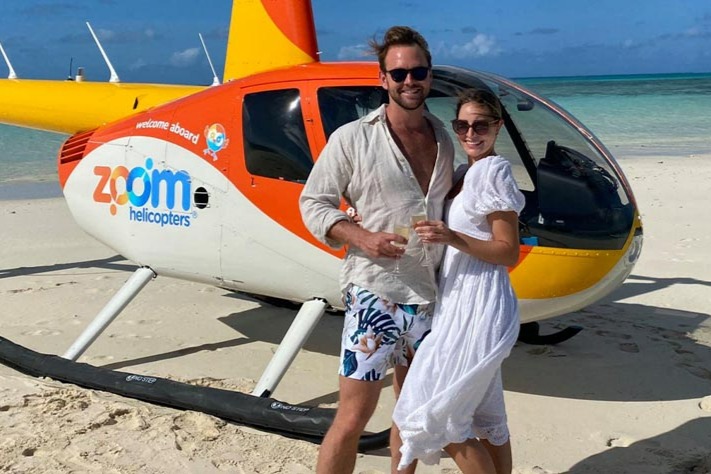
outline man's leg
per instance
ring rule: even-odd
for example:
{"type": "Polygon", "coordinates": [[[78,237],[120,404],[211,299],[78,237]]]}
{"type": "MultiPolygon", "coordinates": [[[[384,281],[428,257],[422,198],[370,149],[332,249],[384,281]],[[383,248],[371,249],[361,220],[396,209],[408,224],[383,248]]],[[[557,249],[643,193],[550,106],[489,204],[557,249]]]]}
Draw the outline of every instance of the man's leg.
{"type": "Polygon", "coordinates": [[[382,381],[364,381],[351,379],[341,376],[339,380],[339,406],[332,425],[326,435],[321,445],[317,466],[317,474],[349,474],[353,472],[357,453],[358,441],[367,423],[370,419],[376,407],[382,386],[382,381]]]}
{"type": "MultiPolygon", "coordinates": [[[[391,474],[414,474],[417,464],[417,460],[411,464],[404,470],[398,471],[397,468],[401,458],[400,448],[402,445],[398,427],[393,422],[391,429],[390,439],[391,461],[391,474]]],[[[396,365],[394,369],[394,381],[393,386],[396,400],[399,398],[400,392],[406,376],[407,375],[408,367],[400,365],[396,365]]]]}

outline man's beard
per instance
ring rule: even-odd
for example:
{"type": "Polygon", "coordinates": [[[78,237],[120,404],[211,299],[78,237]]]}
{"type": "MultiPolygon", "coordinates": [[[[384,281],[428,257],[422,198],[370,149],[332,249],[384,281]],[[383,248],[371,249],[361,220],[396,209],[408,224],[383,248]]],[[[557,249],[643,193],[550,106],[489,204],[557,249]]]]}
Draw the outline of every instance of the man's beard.
{"type": "Polygon", "coordinates": [[[401,107],[406,110],[416,110],[424,104],[426,96],[423,94],[420,100],[414,105],[409,101],[405,101],[401,98],[401,94],[394,93],[389,90],[389,96],[392,101],[396,103],[401,107]]]}

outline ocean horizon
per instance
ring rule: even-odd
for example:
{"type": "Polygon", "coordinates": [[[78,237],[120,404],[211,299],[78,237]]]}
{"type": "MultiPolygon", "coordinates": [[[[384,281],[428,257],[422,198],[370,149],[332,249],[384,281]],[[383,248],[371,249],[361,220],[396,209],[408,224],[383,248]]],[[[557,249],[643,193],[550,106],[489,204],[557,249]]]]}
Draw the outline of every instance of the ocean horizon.
{"type": "Polygon", "coordinates": [[[599,80],[643,80],[647,79],[654,80],[675,79],[698,78],[711,78],[711,72],[677,72],[673,73],[646,73],[624,74],[605,74],[583,75],[549,76],[529,76],[511,77],[511,79],[518,82],[539,81],[551,82],[554,81],[566,81],[571,80],[576,81],[580,80],[584,81],[599,80]]]}
{"type": "MultiPolygon", "coordinates": [[[[578,119],[599,138],[617,159],[634,156],[680,156],[707,153],[711,150],[711,122],[708,118],[708,112],[711,108],[711,73],[665,73],[657,74],[534,77],[511,78],[516,82],[556,103],[578,119]]],[[[67,135],[9,126],[0,123],[0,199],[7,199],[18,194],[16,186],[22,185],[25,191],[19,193],[23,196],[49,197],[60,193],[57,183],[56,156],[67,135]]]]}

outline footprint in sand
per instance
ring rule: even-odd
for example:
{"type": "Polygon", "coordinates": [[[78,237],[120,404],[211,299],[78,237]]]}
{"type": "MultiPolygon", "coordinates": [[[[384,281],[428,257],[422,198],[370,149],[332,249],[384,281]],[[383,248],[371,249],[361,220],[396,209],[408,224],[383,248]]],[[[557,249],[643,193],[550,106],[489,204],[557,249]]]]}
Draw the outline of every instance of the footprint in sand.
{"type": "Polygon", "coordinates": [[[38,326],[42,326],[54,324],[57,322],[54,320],[39,320],[33,325],[38,326]]]}
{"type": "Polygon", "coordinates": [[[601,330],[597,330],[599,331],[595,331],[595,334],[600,336],[607,337],[612,337],[622,339],[630,339],[633,337],[632,336],[628,334],[615,332],[611,331],[601,330]]]}
{"type": "Polygon", "coordinates": [[[162,323],[158,320],[127,320],[126,319],[125,324],[129,326],[142,325],[150,325],[162,323]]]}
{"type": "Polygon", "coordinates": [[[219,437],[223,429],[226,425],[226,422],[218,418],[206,414],[195,412],[186,412],[174,417],[172,429],[175,431],[180,430],[194,438],[204,441],[213,441],[219,437]]]}
{"type": "MultiPolygon", "coordinates": [[[[711,380],[711,370],[704,367],[700,366],[703,362],[695,353],[685,348],[683,342],[689,340],[689,334],[683,332],[665,329],[658,329],[654,332],[662,337],[664,342],[666,342],[679,357],[676,366],[683,368],[693,375],[706,380],[711,380]]],[[[655,338],[650,338],[653,340],[659,340],[655,338]]]]}
{"type": "Polygon", "coordinates": [[[568,356],[559,349],[555,348],[552,346],[544,345],[546,346],[540,346],[529,349],[526,352],[531,355],[538,356],[544,355],[548,357],[564,357],[568,356]]]}
{"type": "Polygon", "coordinates": [[[219,438],[226,423],[222,420],[205,414],[192,412],[188,412],[173,417],[173,424],[171,427],[175,437],[175,446],[177,450],[193,453],[201,449],[202,443],[208,441],[214,441],[219,438]]]}
{"type": "Polygon", "coordinates": [[[711,454],[707,453],[700,453],[696,452],[688,458],[675,465],[672,472],[696,474],[705,474],[711,472],[711,454]]]}
{"type": "Polygon", "coordinates": [[[681,357],[682,363],[689,363],[687,364],[698,363],[702,361],[697,355],[690,351],[682,348],[678,347],[673,350],[677,354],[681,357]]]}
{"type": "Polygon", "coordinates": [[[635,343],[622,343],[620,344],[619,345],[619,349],[624,352],[633,353],[639,353],[640,351],[639,346],[635,343]]]}
{"type": "Polygon", "coordinates": [[[34,291],[36,289],[29,287],[31,288],[25,288],[9,290],[8,289],[7,293],[14,294],[30,292],[34,291]]]}
{"type": "Polygon", "coordinates": [[[131,414],[131,410],[124,408],[117,408],[109,411],[110,412],[105,413],[95,421],[89,424],[86,431],[90,431],[98,429],[103,427],[108,426],[116,425],[121,418],[125,417],[130,414],[131,414]]]}
{"type": "Polygon", "coordinates": [[[687,363],[682,362],[676,365],[687,370],[691,374],[700,378],[707,380],[711,380],[711,373],[708,369],[687,363]]]}

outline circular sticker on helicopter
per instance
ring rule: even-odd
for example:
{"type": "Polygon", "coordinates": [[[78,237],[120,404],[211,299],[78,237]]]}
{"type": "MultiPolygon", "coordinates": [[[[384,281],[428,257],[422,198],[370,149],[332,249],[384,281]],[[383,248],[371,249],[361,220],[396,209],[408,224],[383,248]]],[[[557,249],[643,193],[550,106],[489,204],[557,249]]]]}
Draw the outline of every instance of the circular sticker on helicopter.
{"type": "Polygon", "coordinates": [[[207,147],[204,151],[204,155],[211,155],[214,161],[218,159],[217,153],[227,147],[229,143],[229,139],[227,138],[225,129],[221,124],[218,123],[205,127],[205,136],[207,147]]]}

